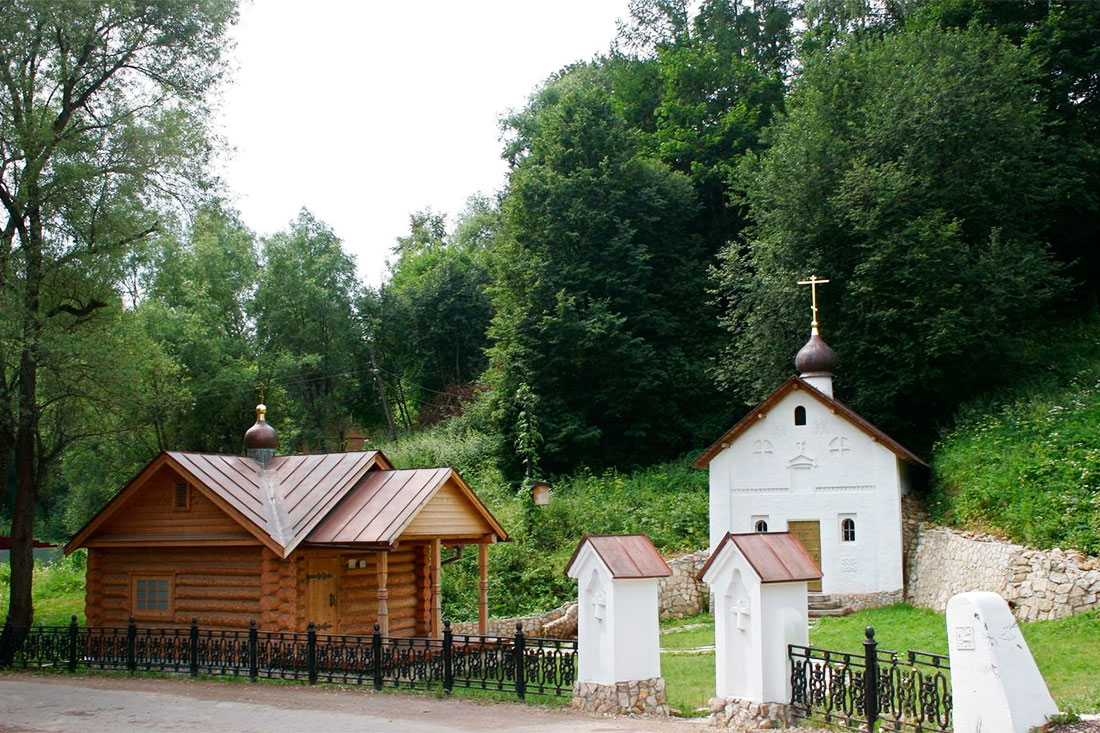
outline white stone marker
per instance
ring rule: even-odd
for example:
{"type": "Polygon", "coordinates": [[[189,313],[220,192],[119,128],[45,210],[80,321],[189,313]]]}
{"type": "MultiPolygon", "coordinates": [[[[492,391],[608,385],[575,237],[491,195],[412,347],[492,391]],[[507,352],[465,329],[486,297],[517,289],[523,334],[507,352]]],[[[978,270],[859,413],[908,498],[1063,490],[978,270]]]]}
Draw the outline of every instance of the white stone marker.
{"type": "Polygon", "coordinates": [[[672,574],[646,534],[617,536],[588,535],[580,542],[566,569],[567,576],[578,580],[578,670],[573,706],[591,712],[668,714],[660,663],[657,586],[659,580],[672,574]]]}
{"type": "Polygon", "coordinates": [[[961,733],[1025,733],[1034,727],[1042,725],[1058,711],[1007,603],[997,593],[974,591],[956,595],[948,602],[946,615],[952,683],[954,732],[961,733]]]}
{"type": "Polygon", "coordinates": [[[778,703],[785,709],[791,695],[787,644],[808,645],[807,581],[819,579],[822,573],[799,541],[790,532],[770,533],[726,534],[697,577],[710,586],[714,599],[716,658],[716,697],[734,704],[726,706],[728,715],[735,709],[749,711],[743,715],[757,717],[760,724],[776,715],[775,705],[766,708],[759,705],[778,703]],[[744,701],[755,703],[757,707],[739,705],[744,701]]]}

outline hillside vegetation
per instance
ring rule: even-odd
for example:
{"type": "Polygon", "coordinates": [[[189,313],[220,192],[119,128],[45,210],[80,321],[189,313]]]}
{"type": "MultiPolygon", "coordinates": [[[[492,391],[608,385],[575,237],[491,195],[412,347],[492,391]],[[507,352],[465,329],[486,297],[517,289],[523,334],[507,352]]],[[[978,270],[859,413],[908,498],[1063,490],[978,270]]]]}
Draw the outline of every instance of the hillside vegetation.
{"type": "Polygon", "coordinates": [[[1018,542],[1046,548],[1057,546],[1100,555],[1100,341],[1090,327],[1096,319],[1093,315],[1073,327],[1049,334],[1050,359],[1029,378],[1025,377],[1019,384],[966,404],[953,428],[937,443],[933,457],[933,480],[929,506],[933,519],[950,525],[1004,536],[1018,542]]]}
{"type": "MultiPolygon", "coordinates": [[[[627,473],[610,470],[596,474],[580,467],[574,475],[554,481],[550,506],[535,507],[521,484],[506,481],[493,461],[493,439],[471,426],[470,418],[455,419],[381,448],[397,466],[455,465],[509,533],[514,541],[493,546],[490,553],[490,614],[498,617],[541,612],[576,598],[576,584],[564,575],[565,566],[583,535],[646,532],[663,553],[698,550],[707,545],[707,473],[690,467],[688,457],[627,473]]],[[[477,553],[469,553],[445,569],[443,591],[444,616],[456,620],[477,618],[477,553]]]]}

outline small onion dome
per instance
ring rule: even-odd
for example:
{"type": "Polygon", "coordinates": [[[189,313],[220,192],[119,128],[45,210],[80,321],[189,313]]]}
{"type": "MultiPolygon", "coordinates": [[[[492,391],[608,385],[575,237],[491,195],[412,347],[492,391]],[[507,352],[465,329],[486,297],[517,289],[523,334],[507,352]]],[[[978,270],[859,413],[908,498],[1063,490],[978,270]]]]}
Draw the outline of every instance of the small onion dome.
{"type": "Polygon", "coordinates": [[[244,436],[245,450],[275,450],[278,445],[278,433],[265,419],[266,405],[261,404],[256,407],[256,423],[248,429],[244,436]]]}
{"type": "Polygon", "coordinates": [[[805,376],[832,374],[837,362],[837,357],[834,351],[821,337],[816,327],[812,331],[809,341],[800,349],[796,356],[795,363],[796,368],[800,375],[805,376]]]}

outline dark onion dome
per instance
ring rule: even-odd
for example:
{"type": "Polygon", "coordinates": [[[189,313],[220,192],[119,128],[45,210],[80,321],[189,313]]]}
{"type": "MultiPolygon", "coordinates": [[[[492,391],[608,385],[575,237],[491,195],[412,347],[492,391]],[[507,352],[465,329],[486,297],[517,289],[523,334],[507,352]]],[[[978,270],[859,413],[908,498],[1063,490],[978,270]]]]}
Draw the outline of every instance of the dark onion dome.
{"type": "Polygon", "coordinates": [[[278,445],[278,433],[265,419],[266,405],[261,404],[256,407],[256,423],[248,429],[244,436],[245,450],[253,450],[262,449],[275,450],[278,445]]]}
{"type": "Polygon", "coordinates": [[[799,374],[803,376],[810,376],[828,374],[833,374],[837,361],[836,353],[819,335],[817,328],[813,328],[809,341],[800,349],[796,356],[795,365],[799,374]]]}

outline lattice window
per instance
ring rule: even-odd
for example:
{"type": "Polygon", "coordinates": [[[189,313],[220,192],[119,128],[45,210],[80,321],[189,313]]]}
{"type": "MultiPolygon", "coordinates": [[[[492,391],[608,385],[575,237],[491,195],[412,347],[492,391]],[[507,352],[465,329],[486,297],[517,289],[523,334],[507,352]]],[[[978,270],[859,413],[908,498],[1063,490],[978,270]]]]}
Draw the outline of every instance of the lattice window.
{"type": "Polygon", "coordinates": [[[185,509],[189,508],[189,495],[190,497],[189,485],[185,482],[178,482],[174,485],[173,500],[173,506],[177,509],[185,509]]]}
{"type": "Polygon", "coordinates": [[[853,518],[848,517],[843,519],[841,523],[841,538],[843,542],[856,542],[856,526],[853,518]]]}
{"type": "Polygon", "coordinates": [[[754,527],[754,531],[758,533],[764,533],[768,531],[768,524],[766,520],[761,519],[756,521],[754,527]]]}
{"type": "Polygon", "coordinates": [[[163,617],[170,616],[172,612],[172,578],[160,577],[134,577],[133,582],[133,611],[135,616],[150,617],[163,617]]]}

